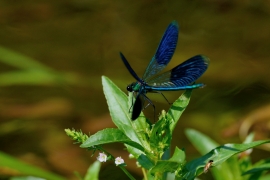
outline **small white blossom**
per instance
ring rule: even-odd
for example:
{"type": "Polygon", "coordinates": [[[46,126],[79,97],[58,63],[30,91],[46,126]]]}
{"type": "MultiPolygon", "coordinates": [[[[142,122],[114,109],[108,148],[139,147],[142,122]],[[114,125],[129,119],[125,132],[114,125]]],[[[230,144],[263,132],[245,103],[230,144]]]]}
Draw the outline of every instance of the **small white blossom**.
{"type": "Polygon", "coordinates": [[[124,161],[121,157],[117,157],[115,160],[115,164],[118,165],[125,163],[124,162],[124,161]]]}
{"type": "Polygon", "coordinates": [[[97,158],[98,161],[102,162],[106,162],[107,158],[107,155],[104,153],[99,153],[99,156],[97,158]]]}

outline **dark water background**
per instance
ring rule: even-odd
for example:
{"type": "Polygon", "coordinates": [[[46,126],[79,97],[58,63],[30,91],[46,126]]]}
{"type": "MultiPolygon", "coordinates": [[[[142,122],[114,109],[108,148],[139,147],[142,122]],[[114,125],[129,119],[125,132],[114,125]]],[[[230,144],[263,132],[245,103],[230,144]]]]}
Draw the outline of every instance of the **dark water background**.
{"type": "MultiPolygon", "coordinates": [[[[119,51],[123,52],[140,77],[153,55],[168,24],[173,20],[179,21],[180,29],[179,39],[177,49],[167,70],[194,55],[203,54],[209,57],[211,61],[208,71],[197,81],[207,84],[206,88],[194,90],[190,104],[180,120],[173,138],[173,146],[186,149],[188,161],[200,156],[184,135],[184,129],[193,128],[207,134],[221,144],[230,143],[241,143],[249,131],[256,131],[256,140],[269,138],[270,122],[270,54],[270,2],[261,0],[218,0],[171,0],[167,1],[155,0],[136,1],[84,0],[71,0],[63,1],[57,0],[39,1],[23,0],[25,1],[7,0],[0,2],[0,142],[0,150],[20,159],[71,179],[75,179],[74,171],[84,174],[89,165],[95,160],[95,156],[91,158],[89,153],[73,144],[64,132],[64,128],[76,128],[92,134],[106,127],[114,127],[109,115],[101,84],[101,75],[107,76],[126,92],[126,85],[134,81],[119,58],[119,51]],[[16,53],[31,58],[49,68],[44,75],[42,69],[37,68],[35,73],[25,67],[25,60],[11,56],[16,53]],[[54,78],[55,73],[61,74],[61,79],[54,78]],[[17,59],[13,64],[5,59],[17,59]],[[12,51],[7,56],[3,53],[7,51],[12,51]]],[[[111,154],[125,158],[128,164],[127,168],[139,177],[141,173],[132,160],[128,160],[122,145],[106,145],[111,154]]],[[[114,166],[107,163],[103,165],[101,179],[107,176],[114,179],[126,178],[114,166]]],[[[265,146],[254,150],[252,156],[253,162],[269,157],[269,147],[265,146]]],[[[162,108],[166,110],[170,107],[159,94],[148,95],[154,102],[159,113],[162,108]]],[[[174,101],[182,92],[164,93],[169,101],[174,101]]],[[[151,118],[153,109],[148,108],[145,113],[151,118]]],[[[210,173],[201,177],[201,179],[210,179],[210,173]]]]}

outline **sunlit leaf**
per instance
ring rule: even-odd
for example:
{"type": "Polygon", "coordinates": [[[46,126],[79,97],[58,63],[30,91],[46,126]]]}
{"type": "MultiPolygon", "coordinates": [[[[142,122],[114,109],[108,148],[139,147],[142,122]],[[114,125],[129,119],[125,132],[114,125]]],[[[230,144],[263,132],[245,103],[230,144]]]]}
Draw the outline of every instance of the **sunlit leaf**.
{"type": "Polygon", "coordinates": [[[134,121],[133,122],[133,128],[136,132],[137,136],[140,138],[141,142],[141,143],[146,150],[150,150],[149,139],[148,132],[149,134],[150,128],[150,123],[149,125],[146,121],[146,118],[143,116],[141,116],[134,121]]]}
{"type": "Polygon", "coordinates": [[[129,111],[127,95],[120,90],[113,82],[106,77],[102,75],[102,81],[103,89],[108,105],[110,113],[111,116],[114,123],[127,137],[141,145],[142,145],[138,136],[132,126],[132,124],[128,111],[129,111]]]}
{"type": "MultiPolygon", "coordinates": [[[[193,129],[187,129],[185,132],[186,135],[196,149],[203,155],[210,151],[220,145],[217,143],[209,137],[193,129]]],[[[224,178],[227,179],[233,180],[234,178],[233,171],[232,173],[229,165],[226,161],[222,164],[218,166],[220,167],[211,169],[211,171],[216,180],[223,180],[224,178]]],[[[204,165],[210,160],[212,159],[209,159],[204,162],[204,165]]]]}
{"type": "Polygon", "coordinates": [[[134,156],[134,158],[138,159],[137,158],[144,152],[138,149],[139,148],[134,148],[134,147],[127,144],[125,144],[126,147],[128,152],[134,156]]]}
{"type": "MultiPolygon", "coordinates": [[[[222,163],[228,159],[229,158],[236,154],[244,151],[251,148],[270,142],[270,140],[263,140],[261,141],[257,141],[249,143],[243,144],[226,144],[222,146],[220,146],[210,151],[210,152],[199,158],[187,163],[185,166],[184,178],[188,179],[189,180],[193,179],[197,176],[202,173],[203,170],[205,165],[209,160],[213,160],[213,162],[212,166],[214,167],[222,163]]],[[[225,180],[226,178],[223,177],[225,180]]]]}
{"type": "Polygon", "coordinates": [[[112,128],[109,128],[99,131],[93,135],[92,135],[79,147],[86,148],[90,147],[92,146],[118,142],[127,144],[138,149],[142,151],[144,151],[144,148],[139,144],[133,141],[126,136],[123,132],[118,129],[112,128]]]}
{"type": "Polygon", "coordinates": [[[4,86],[17,85],[19,84],[24,85],[26,84],[31,85],[48,85],[55,84],[61,79],[57,79],[60,77],[58,76],[57,76],[51,72],[46,71],[30,70],[28,71],[15,71],[3,73],[0,74],[0,86],[4,86]]]}
{"type": "MultiPolygon", "coordinates": [[[[250,154],[252,151],[252,149],[248,149],[247,151],[244,151],[238,154],[238,156],[233,159],[237,159],[234,161],[238,161],[236,162],[238,165],[240,175],[238,176],[241,176],[243,180],[247,180],[251,177],[249,175],[243,176],[241,175],[253,166],[251,161],[250,154]]],[[[249,143],[253,141],[255,133],[254,135],[254,133],[250,133],[246,138],[243,143],[249,143]]],[[[229,160],[232,159],[234,158],[230,158],[229,160]]],[[[236,169],[236,168],[237,167],[233,168],[236,169]]],[[[261,175],[262,174],[258,175],[261,176],[261,175]]]]}
{"type": "Polygon", "coordinates": [[[244,173],[243,174],[243,175],[252,174],[258,172],[265,171],[269,171],[270,169],[270,160],[269,160],[267,161],[266,161],[263,163],[253,167],[253,168],[249,170],[244,173]]]}
{"type": "Polygon", "coordinates": [[[152,173],[161,172],[159,173],[168,172],[175,172],[179,166],[179,162],[175,161],[167,160],[160,160],[162,161],[157,161],[154,167],[151,168],[151,173],[152,173]]]}
{"type": "Polygon", "coordinates": [[[14,51],[8,49],[0,46],[0,54],[1,54],[0,58],[0,62],[4,63],[8,65],[23,69],[27,69],[48,71],[52,70],[50,68],[38,62],[38,61],[24,55],[14,51]]]}
{"type": "Polygon", "coordinates": [[[185,152],[177,147],[176,146],[173,156],[168,160],[173,161],[175,161],[179,163],[184,163],[185,159],[185,152]]]}
{"type": "MultiPolygon", "coordinates": [[[[260,177],[260,179],[258,180],[269,180],[270,179],[270,175],[268,173],[267,175],[260,177]]],[[[251,179],[250,178],[250,180],[251,180],[251,179]]]]}
{"type": "Polygon", "coordinates": [[[242,143],[249,143],[253,141],[255,134],[254,133],[250,133],[246,138],[244,142],[242,143]]]}
{"type": "Polygon", "coordinates": [[[192,90],[186,90],[173,104],[170,108],[167,113],[167,119],[171,120],[171,122],[170,129],[172,133],[180,117],[184,111],[188,104],[190,100],[192,90]]]}
{"type": "Polygon", "coordinates": [[[11,180],[45,180],[47,179],[36,177],[30,176],[27,176],[23,177],[13,177],[9,179],[11,180]]]}
{"type": "Polygon", "coordinates": [[[95,161],[88,169],[86,174],[84,178],[84,180],[96,180],[100,179],[98,177],[101,165],[102,164],[98,161],[95,161]]]}
{"type": "Polygon", "coordinates": [[[33,176],[41,178],[53,180],[64,180],[65,178],[60,176],[46,171],[32,165],[30,165],[21,161],[20,161],[17,159],[2,152],[0,152],[0,167],[9,168],[14,170],[25,175],[33,176]]]}

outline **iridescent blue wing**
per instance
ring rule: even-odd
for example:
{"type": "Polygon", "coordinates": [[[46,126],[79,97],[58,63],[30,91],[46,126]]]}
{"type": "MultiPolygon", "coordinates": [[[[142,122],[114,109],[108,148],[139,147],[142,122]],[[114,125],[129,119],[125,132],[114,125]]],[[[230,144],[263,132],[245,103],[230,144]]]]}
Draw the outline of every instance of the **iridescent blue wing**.
{"type": "Polygon", "coordinates": [[[146,82],[148,87],[144,87],[147,89],[150,89],[158,91],[169,91],[174,90],[187,89],[184,87],[190,88],[194,87],[194,88],[202,86],[204,84],[199,84],[198,86],[194,85],[195,86],[187,86],[190,84],[200,77],[206,70],[208,66],[209,62],[209,60],[206,56],[200,55],[198,55],[191,58],[177,66],[171,70],[161,74],[153,77],[146,82]]]}
{"type": "Polygon", "coordinates": [[[165,32],[163,36],[155,54],[145,71],[145,72],[142,78],[144,81],[148,81],[151,77],[157,74],[167,66],[173,55],[177,44],[178,38],[178,31],[179,27],[176,21],[172,21],[174,22],[170,23],[165,32]]]}

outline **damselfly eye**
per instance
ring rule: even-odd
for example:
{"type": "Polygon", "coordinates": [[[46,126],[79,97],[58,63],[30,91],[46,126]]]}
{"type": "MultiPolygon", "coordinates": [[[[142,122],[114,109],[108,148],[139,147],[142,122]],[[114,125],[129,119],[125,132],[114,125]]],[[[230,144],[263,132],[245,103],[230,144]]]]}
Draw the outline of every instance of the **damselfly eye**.
{"type": "Polygon", "coordinates": [[[132,92],[132,89],[131,85],[128,85],[127,87],[127,91],[132,92]]]}

